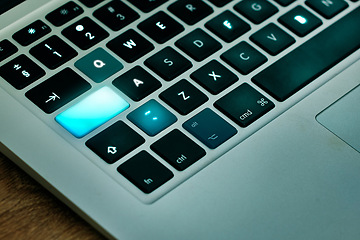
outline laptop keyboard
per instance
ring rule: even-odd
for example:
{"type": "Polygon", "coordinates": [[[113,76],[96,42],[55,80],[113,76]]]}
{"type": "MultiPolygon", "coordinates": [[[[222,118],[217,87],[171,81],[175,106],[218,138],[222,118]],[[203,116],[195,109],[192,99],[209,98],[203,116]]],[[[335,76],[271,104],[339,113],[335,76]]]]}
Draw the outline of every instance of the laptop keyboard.
{"type": "Polygon", "coordinates": [[[360,24],[360,10],[343,14],[350,6],[357,5],[356,1],[334,0],[330,1],[312,0],[303,1],[283,0],[272,1],[256,0],[233,1],[229,0],[191,0],[165,1],[130,0],[126,1],[80,0],[60,4],[18,30],[6,39],[0,39],[0,75],[4,80],[1,85],[9,85],[15,90],[11,93],[27,106],[31,103],[36,107],[33,112],[102,169],[141,200],[145,202],[153,202],[210,163],[280,114],[285,108],[278,107],[327,70],[359,48],[360,38],[350,26],[355,23],[360,24]],[[319,30],[328,21],[332,21],[330,27],[319,30]]]}

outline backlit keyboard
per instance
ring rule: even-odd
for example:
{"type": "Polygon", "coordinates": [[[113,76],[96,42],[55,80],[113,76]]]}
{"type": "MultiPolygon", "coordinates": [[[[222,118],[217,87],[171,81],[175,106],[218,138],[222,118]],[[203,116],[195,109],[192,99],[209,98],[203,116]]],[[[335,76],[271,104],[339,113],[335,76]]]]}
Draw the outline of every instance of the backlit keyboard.
{"type": "Polygon", "coordinates": [[[360,45],[360,37],[352,27],[353,22],[360,23],[360,8],[350,11],[349,7],[359,5],[356,1],[334,0],[330,1],[312,0],[303,1],[283,0],[274,1],[254,0],[233,1],[229,0],[181,0],[177,1],[123,0],[76,0],[66,2],[56,1],[47,5],[37,14],[26,17],[18,31],[0,39],[0,85],[8,91],[55,131],[143,202],[153,202],[202,169],[265,125],[303,97],[299,91],[337,63],[358,49],[360,45]]]}

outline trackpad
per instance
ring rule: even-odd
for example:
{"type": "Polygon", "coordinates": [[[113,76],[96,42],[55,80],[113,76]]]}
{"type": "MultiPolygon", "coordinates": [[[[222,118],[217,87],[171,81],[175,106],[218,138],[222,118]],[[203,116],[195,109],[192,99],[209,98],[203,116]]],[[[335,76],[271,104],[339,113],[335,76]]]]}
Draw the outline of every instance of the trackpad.
{"type": "Polygon", "coordinates": [[[355,149],[360,152],[360,85],[359,85],[342,97],[316,116],[317,121],[340,138],[355,149]]]}

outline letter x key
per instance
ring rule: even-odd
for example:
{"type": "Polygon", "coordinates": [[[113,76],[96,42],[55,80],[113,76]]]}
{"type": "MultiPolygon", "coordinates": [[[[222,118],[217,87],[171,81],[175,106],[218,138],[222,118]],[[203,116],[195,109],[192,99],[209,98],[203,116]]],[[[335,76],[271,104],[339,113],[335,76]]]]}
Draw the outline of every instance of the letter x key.
{"type": "Polygon", "coordinates": [[[217,78],[221,78],[221,75],[216,75],[214,71],[212,71],[212,73],[207,74],[211,77],[213,77],[214,81],[217,81],[217,78]]]}

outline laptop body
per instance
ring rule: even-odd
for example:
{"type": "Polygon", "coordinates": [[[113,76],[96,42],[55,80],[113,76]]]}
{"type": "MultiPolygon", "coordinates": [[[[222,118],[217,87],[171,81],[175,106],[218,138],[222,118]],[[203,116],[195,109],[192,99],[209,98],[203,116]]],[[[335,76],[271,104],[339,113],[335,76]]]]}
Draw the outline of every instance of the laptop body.
{"type": "MultiPolygon", "coordinates": [[[[1,31],[2,38],[9,39],[19,51],[2,61],[1,66],[23,53],[47,71],[45,76],[21,90],[16,90],[6,81],[1,81],[1,151],[21,167],[107,237],[121,239],[244,239],[357,239],[359,235],[358,225],[359,215],[358,201],[360,196],[357,186],[359,181],[359,154],[356,144],[359,134],[358,126],[349,120],[357,117],[352,115],[341,121],[350,128],[344,131],[339,130],[328,120],[359,110],[354,99],[358,96],[359,74],[358,50],[354,52],[284,101],[278,101],[252,81],[253,77],[295,49],[356,8],[359,4],[348,1],[348,7],[332,19],[328,21],[313,13],[323,21],[322,25],[304,38],[298,37],[275,20],[300,4],[306,9],[312,11],[301,0],[283,8],[273,2],[281,11],[273,16],[272,21],[296,39],[296,43],[272,59],[267,55],[268,61],[249,75],[238,73],[232,66],[221,60],[220,55],[241,41],[247,41],[261,53],[266,54],[262,49],[249,40],[250,33],[228,44],[202,26],[208,21],[228,9],[237,14],[233,7],[240,1],[232,1],[223,8],[216,8],[208,2],[216,12],[198,23],[208,33],[222,44],[223,49],[201,62],[191,60],[194,66],[173,81],[179,81],[182,77],[190,80],[189,75],[213,58],[217,60],[239,76],[239,80],[213,100],[205,103],[186,116],[186,120],[179,120],[181,116],[171,109],[178,119],[177,123],[164,130],[150,143],[145,143],[113,164],[108,164],[86,147],[85,142],[120,120],[138,131],[145,140],[152,139],[125,116],[171,86],[141,63],[166,46],[170,45],[184,56],[190,57],[174,46],[175,41],[193,30],[189,29],[163,45],[152,42],[157,48],[136,62],[162,82],[163,87],[139,102],[133,101],[120,91],[116,93],[131,104],[127,110],[82,138],[76,138],[54,120],[57,115],[82,100],[74,100],[50,115],[46,114],[25,97],[25,93],[68,66],[92,85],[92,89],[84,95],[83,99],[94,91],[101,88],[74,66],[74,63],[100,46],[123,64],[124,68],[101,84],[110,86],[117,91],[111,84],[115,78],[131,69],[135,64],[127,63],[106,47],[106,43],[129,28],[133,28],[147,38],[152,40],[136,28],[138,24],[160,10],[165,11],[173,2],[169,1],[124,29],[113,33],[105,25],[100,25],[113,35],[92,48],[82,51],[64,37],[60,31],[86,16],[81,14],[59,30],[43,17],[64,3],[57,1],[44,2],[27,0],[0,17],[7,25],[1,31]],[[274,104],[274,108],[245,128],[240,127],[212,104],[245,82],[249,84],[274,104]],[[116,170],[119,166],[135,156],[143,149],[174,173],[174,177],[151,193],[144,193],[116,170]],[[152,150],[151,145],[170,132],[175,127],[206,151],[206,155],[183,171],[178,171],[152,150]],[[213,150],[185,129],[182,124],[206,108],[210,108],[237,129],[237,133],[213,150]],[[78,55],[57,69],[50,70],[29,53],[29,49],[56,33],[77,51],[78,55]],[[49,26],[52,32],[24,48],[12,38],[13,34],[39,18],[49,26]],[[353,131],[355,142],[344,134],[353,131]],[[25,9],[30,13],[22,18],[25,9]],[[348,109],[340,108],[344,102],[348,109]]],[[[99,5],[89,9],[77,2],[93,20],[100,24],[91,13],[110,1],[105,1],[99,5]]],[[[265,27],[267,21],[259,25],[250,25],[253,29],[265,27]]],[[[165,103],[156,98],[158,102],[170,109],[165,103]]],[[[197,88],[202,89],[199,84],[192,82],[197,88]]],[[[171,15],[185,26],[182,21],[171,15]]],[[[122,1],[131,6],[130,2],[122,1]]]]}

